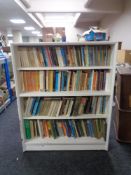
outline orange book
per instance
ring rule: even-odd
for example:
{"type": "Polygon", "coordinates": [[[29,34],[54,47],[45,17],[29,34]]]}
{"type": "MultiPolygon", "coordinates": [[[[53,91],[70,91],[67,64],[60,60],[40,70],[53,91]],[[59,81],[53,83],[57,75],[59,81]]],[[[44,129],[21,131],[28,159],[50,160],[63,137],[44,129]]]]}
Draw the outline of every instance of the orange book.
{"type": "Polygon", "coordinates": [[[32,78],[32,73],[33,72],[29,71],[27,73],[27,89],[28,91],[32,91],[32,82],[33,76],[32,78]]]}
{"type": "Polygon", "coordinates": [[[26,70],[26,80],[25,78],[26,84],[26,91],[29,91],[29,81],[30,81],[28,76],[29,74],[28,70],[27,72],[26,70]]]}
{"type": "Polygon", "coordinates": [[[24,71],[23,74],[24,86],[25,87],[24,89],[26,92],[28,88],[27,87],[27,71],[24,71]]]}
{"type": "Polygon", "coordinates": [[[38,58],[39,66],[44,66],[43,58],[40,48],[36,48],[37,58],[38,58]]]}
{"type": "Polygon", "coordinates": [[[35,73],[36,72],[32,71],[30,76],[31,86],[31,91],[35,91],[35,73]]]}
{"type": "Polygon", "coordinates": [[[53,136],[52,135],[51,129],[51,125],[50,121],[46,121],[47,126],[48,130],[49,137],[53,136]]]}
{"type": "Polygon", "coordinates": [[[34,71],[34,77],[31,78],[33,78],[34,90],[35,91],[39,91],[39,71],[34,71]]]}
{"type": "Polygon", "coordinates": [[[66,136],[67,135],[66,130],[66,128],[63,121],[61,121],[61,126],[63,130],[64,136],[66,136]]]}
{"type": "Polygon", "coordinates": [[[38,70],[37,73],[37,91],[40,91],[40,85],[39,76],[40,72],[38,70]]]}
{"type": "Polygon", "coordinates": [[[53,90],[53,71],[49,71],[48,74],[48,87],[50,92],[54,91],[53,90]]]}
{"type": "Polygon", "coordinates": [[[49,137],[49,133],[48,128],[47,121],[43,121],[43,125],[44,131],[46,137],[49,137]]]}
{"type": "Polygon", "coordinates": [[[84,84],[86,72],[84,71],[82,71],[80,82],[80,90],[84,90],[84,84]]]}
{"type": "Polygon", "coordinates": [[[96,86],[97,78],[97,71],[94,71],[94,75],[93,80],[92,90],[96,90],[96,86]]]}

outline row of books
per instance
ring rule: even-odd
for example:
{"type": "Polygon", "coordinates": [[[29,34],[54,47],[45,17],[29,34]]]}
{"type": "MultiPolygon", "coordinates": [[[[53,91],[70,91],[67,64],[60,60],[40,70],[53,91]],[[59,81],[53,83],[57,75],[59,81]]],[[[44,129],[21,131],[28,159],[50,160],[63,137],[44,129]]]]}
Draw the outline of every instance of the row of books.
{"type": "Polygon", "coordinates": [[[45,97],[31,97],[27,98],[25,102],[24,101],[25,106],[24,115],[25,117],[34,116],[47,116],[52,117],[65,116],[69,117],[70,116],[76,116],[84,114],[104,114],[108,111],[107,110],[108,97],[104,96],[100,96],[100,97],[95,96],[93,97],[70,97],[72,98],[66,97],[53,98],[45,97]]]}
{"type": "Polygon", "coordinates": [[[110,65],[111,50],[111,46],[107,45],[97,46],[74,46],[68,45],[70,46],[51,46],[31,47],[19,47],[18,49],[19,61],[19,65],[23,67],[34,67],[32,66],[39,67],[43,67],[62,66],[105,66],[110,65]]]}
{"type": "Polygon", "coordinates": [[[70,137],[78,138],[83,137],[89,137],[102,138],[106,139],[106,130],[107,126],[106,121],[105,119],[97,119],[79,120],[26,120],[28,119],[24,120],[25,135],[26,139],[32,139],[40,136],[44,138],[46,137],[51,138],[56,138],[65,136],[70,137]]]}
{"type": "Polygon", "coordinates": [[[21,78],[21,82],[22,90],[23,92],[30,91],[48,91],[50,92],[55,91],[71,91],[90,90],[108,90],[110,85],[110,72],[106,70],[81,70],[73,71],[75,70],[63,71],[53,71],[49,70],[51,71],[22,71],[20,72],[21,78]]]}

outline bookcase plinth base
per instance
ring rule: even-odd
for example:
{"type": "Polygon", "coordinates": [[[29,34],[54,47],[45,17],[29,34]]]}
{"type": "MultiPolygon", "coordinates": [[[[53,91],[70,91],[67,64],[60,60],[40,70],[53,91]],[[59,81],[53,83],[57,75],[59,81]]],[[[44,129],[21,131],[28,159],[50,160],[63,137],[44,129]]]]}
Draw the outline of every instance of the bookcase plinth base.
{"type": "Polygon", "coordinates": [[[67,138],[49,139],[51,138],[42,139],[40,138],[27,141],[24,144],[24,150],[22,151],[39,151],[37,150],[43,151],[41,150],[45,151],[58,150],[56,151],[63,150],[107,150],[106,147],[106,141],[105,143],[104,139],[88,138],[84,138],[85,137],[81,138],[76,138],[78,139],[71,138],[67,138]]]}
{"type": "Polygon", "coordinates": [[[62,151],[67,150],[71,151],[75,150],[73,151],[78,150],[107,150],[105,146],[106,145],[52,145],[54,144],[50,145],[43,145],[39,144],[35,145],[31,144],[33,145],[26,144],[25,149],[22,151],[54,151],[52,150],[57,151],[62,151]]]}

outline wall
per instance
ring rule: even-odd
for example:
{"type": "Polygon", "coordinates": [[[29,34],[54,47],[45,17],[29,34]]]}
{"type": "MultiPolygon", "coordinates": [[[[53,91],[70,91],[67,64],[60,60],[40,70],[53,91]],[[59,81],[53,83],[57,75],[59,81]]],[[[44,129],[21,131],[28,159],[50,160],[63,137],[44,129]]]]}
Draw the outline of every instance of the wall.
{"type": "Polygon", "coordinates": [[[129,0],[125,0],[124,3],[125,4],[124,7],[123,13],[114,15],[109,15],[104,18],[103,19],[100,24],[101,27],[105,28],[109,28],[110,35],[111,37],[110,39],[113,41],[122,41],[122,48],[125,49],[131,49],[131,1],[129,0]]]}

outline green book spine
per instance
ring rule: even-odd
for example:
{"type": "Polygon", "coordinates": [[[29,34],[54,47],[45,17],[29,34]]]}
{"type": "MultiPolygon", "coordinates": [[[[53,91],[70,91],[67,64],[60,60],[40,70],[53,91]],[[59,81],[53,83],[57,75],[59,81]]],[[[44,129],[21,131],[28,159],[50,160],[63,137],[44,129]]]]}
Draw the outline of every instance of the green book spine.
{"type": "Polygon", "coordinates": [[[54,122],[56,121],[50,121],[51,127],[51,132],[54,139],[57,137],[57,134],[54,124],[55,126],[54,122]]]}
{"type": "Polygon", "coordinates": [[[31,139],[31,135],[30,126],[30,121],[28,120],[24,120],[24,124],[25,130],[26,139],[31,139]]]}

